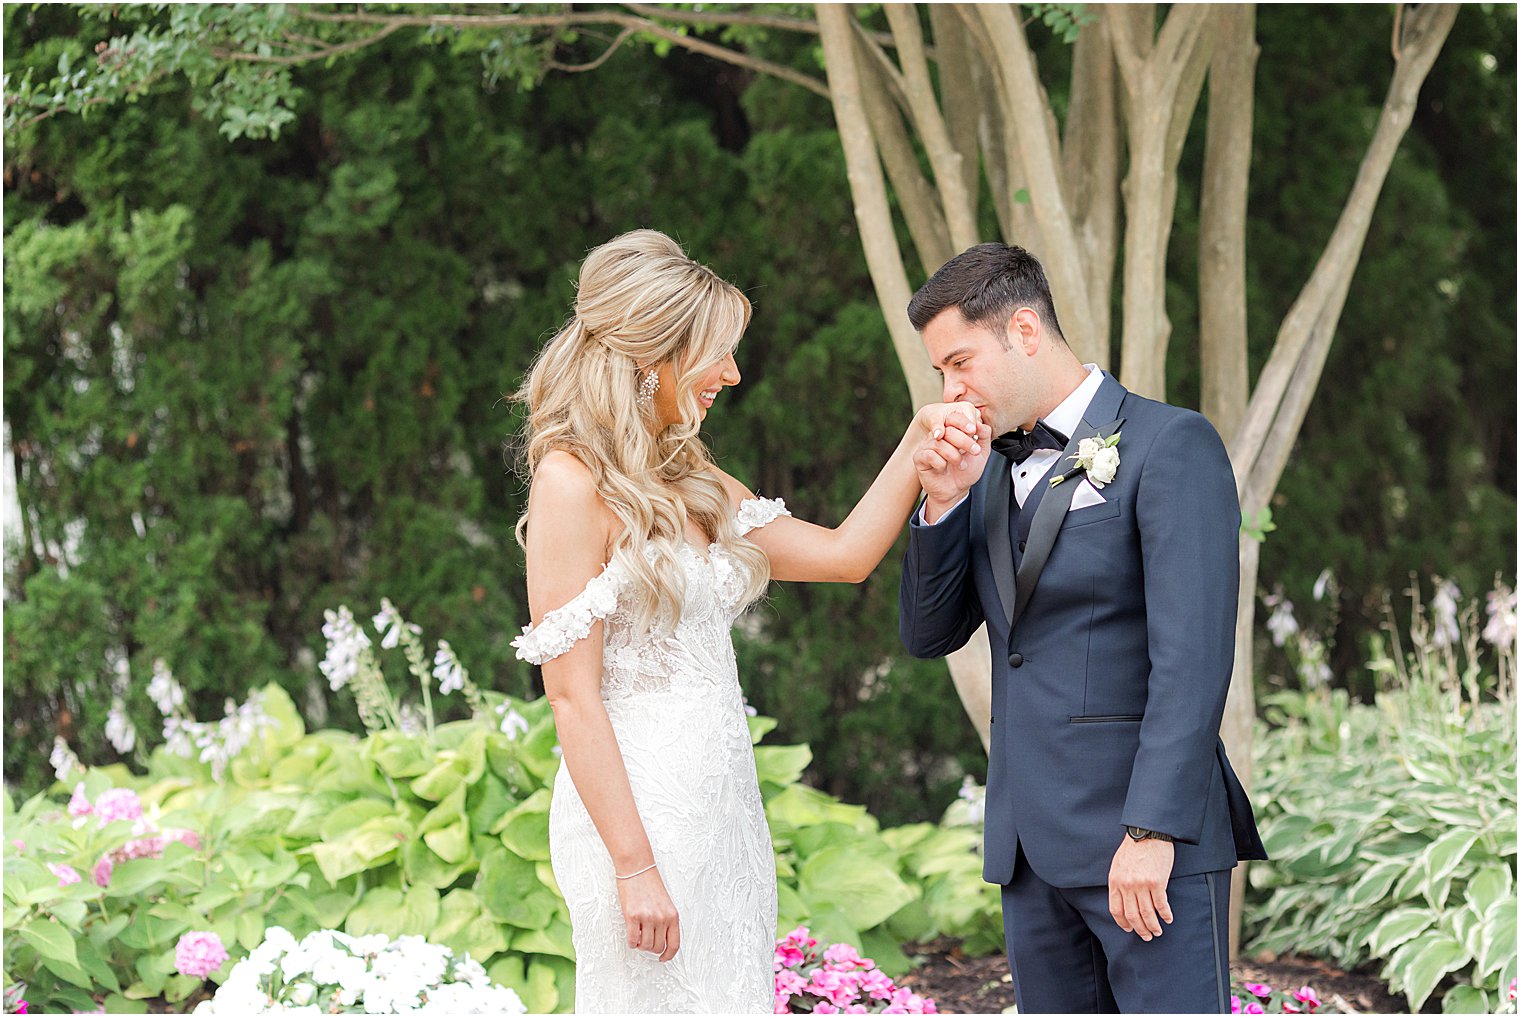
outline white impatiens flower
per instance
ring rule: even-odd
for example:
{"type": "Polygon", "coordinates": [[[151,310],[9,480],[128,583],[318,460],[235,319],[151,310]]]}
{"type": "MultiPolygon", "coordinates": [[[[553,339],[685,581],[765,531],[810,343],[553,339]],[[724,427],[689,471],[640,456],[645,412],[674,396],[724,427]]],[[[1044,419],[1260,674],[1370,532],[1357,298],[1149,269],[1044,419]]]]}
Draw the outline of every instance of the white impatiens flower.
{"type": "Polygon", "coordinates": [[[370,640],[356,623],[351,611],[345,606],[340,606],[337,612],[330,610],[324,611],[325,622],[322,631],[328,643],[327,655],[318,667],[328,679],[332,690],[337,691],[343,688],[359,671],[362,654],[372,646],[370,640]]]}
{"type": "Polygon", "coordinates": [[[163,716],[169,716],[185,703],[185,694],[183,689],[174,678],[165,660],[156,659],[153,668],[153,676],[148,685],[148,696],[155,704],[163,716]]]}
{"type": "Polygon", "coordinates": [[[439,680],[441,693],[446,695],[452,692],[463,688],[467,676],[465,670],[447,641],[440,639],[434,661],[433,676],[439,680]]]}
{"type": "Polygon", "coordinates": [[[1496,648],[1514,651],[1517,637],[1517,593],[1500,582],[1487,596],[1487,620],[1481,637],[1496,648]]]}
{"type": "Polygon", "coordinates": [[[135,747],[137,735],[134,726],[126,714],[123,700],[119,696],[113,698],[105,727],[105,732],[107,739],[119,754],[127,754],[135,747]]]}
{"type": "Polygon", "coordinates": [[[1460,630],[1458,622],[1460,591],[1455,582],[1448,580],[1439,581],[1431,602],[1431,609],[1433,626],[1432,639],[1436,646],[1443,647],[1455,645],[1460,641],[1460,630]]]}

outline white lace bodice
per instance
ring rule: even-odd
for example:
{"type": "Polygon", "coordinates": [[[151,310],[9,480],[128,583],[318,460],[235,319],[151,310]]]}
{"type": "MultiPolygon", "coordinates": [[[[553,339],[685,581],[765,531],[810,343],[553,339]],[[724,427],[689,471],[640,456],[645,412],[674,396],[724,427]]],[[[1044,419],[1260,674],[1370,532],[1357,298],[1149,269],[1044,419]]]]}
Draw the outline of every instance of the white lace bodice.
{"type": "MultiPolygon", "coordinates": [[[[597,620],[603,621],[604,669],[601,697],[609,702],[634,694],[670,691],[678,687],[725,686],[737,683],[730,628],[745,605],[740,601],[747,582],[742,563],[721,545],[711,545],[705,556],[688,542],[679,547],[685,593],[680,618],[670,635],[636,638],[632,621],[639,591],[632,588],[628,571],[617,560],[609,564],[570,602],[546,614],[538,626],[527,626],[513,644],[519,658],[539,665],[564,653],[588,634],[597,620]]],[[[779,499],[746,499],[735,514],[741,535],[790,513],[779,499]]]]}

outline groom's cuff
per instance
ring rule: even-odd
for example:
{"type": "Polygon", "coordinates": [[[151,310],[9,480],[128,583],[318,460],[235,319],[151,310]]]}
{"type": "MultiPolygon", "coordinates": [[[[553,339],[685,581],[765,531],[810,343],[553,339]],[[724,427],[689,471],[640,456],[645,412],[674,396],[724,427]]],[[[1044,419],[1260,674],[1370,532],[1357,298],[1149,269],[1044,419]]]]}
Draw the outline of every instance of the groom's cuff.
{"type": "Polygon", "coordinates": [[[933,523],[929,523],[926,519],[927,497],[916,514],[915,521],[920,526],[934,526],[942,522],[957,510],[969,497],[969,493],[964,495],[952,507],[945,512],[933,523]]]}

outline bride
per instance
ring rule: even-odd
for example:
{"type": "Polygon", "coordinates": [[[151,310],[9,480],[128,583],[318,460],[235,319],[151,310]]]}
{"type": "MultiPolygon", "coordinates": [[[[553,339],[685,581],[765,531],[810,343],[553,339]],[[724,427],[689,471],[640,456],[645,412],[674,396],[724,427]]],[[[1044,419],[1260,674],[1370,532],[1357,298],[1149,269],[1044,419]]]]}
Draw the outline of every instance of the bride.
{"type": "Polygon", "coordinates": [[[841,526],[830,529],[792,518],[780,499],[760,499],[717,467],[698,435],[701,422],[723,389],[741,381],[733,354],[752,313],[746,297],[658,232],[640,229],[593,249],[581,268],[574,317],[542,350],[518,396],[528,404],[527,461],[532,474],[528,509],[519,523],[533,623],[514,642],[519,658],[541,665],[563,754],[549,814],[552,867],[568,906],[577,961],[576,1000],[578,1012],[772,1012],[777,901],[774,862],[737,675],[730,628],[741,610],[762,594],[769,579],[859,583],[881,561],[906,519],[920,490],[910,454],[927,431],[977,455],[991,436],[968,403],[923,408],[872,486],[841,526]]]}

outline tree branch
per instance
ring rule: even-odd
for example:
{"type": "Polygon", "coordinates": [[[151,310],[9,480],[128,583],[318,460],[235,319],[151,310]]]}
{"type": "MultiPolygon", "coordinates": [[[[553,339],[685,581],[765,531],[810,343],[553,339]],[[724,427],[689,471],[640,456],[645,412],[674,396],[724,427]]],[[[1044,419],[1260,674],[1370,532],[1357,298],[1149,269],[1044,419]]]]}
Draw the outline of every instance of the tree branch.
{"type": "MultiPolygon", "coordinates": [[[[734,13],[712,13],[673,9],[650,4],[623,3],[624,8],[646,17],[657,17],[688,24],[717,27],[725,27],[735,25],[776,29],[814,35],[820,34],[817,20],[812,21],[774,16],[734,13]]],[[[861,28],[873,42],[883,46],[895,46],[891,33],[872,32],[861,28]]]]}
{"type": "Polygon", "coordinates": [[[1312,274],[1282,323],[1269,358],[1260,375],[1240,429],[1230,447],[1244,511],[1259,511],[1277,485],[1286,457],[1282,442],[1296,434],[1313,388],[1302,391],[1310,376],[1316,383],[1323,358],[1311,347],[1316,337],[1329,341],[1319,330],[1333,331],[1358,261],[1375,206],[1399,144],[1411,123],[1418,94],[1458,15],[1456,5],[1422,5],[1406,14],[1405,46],[1395,70],[1374,134],[1341,215],[1312,274]],[[1277,427],[1280,415],[1289,426],[1277,427]],[[1275,434],[1276,442],[1269,448],[1269,438],[1275,434]],[[1299,367],[1308,364],[1308,375],[1299,367]]]}
{"type": "MultiPolygon", "coordinates": [[[[962,156],[953,146],[934,91],[925,54],[917,9],[911,5],[887,4],[884,9],[898,46],[908,100],[932,168],[943,214],[949,229],[951,246],[957,251],[972,247],[979,239],[961,174],[962,156]]],[[[931,273],[940,266],[925,264],[925,271],[931,273]]]]}
{"type": "Polygon", "coordinates": [[[576,65],[563,64],[550,59],[546,65],[561,72],[577,73],[592,71],[604,64],[626,40],[637,32],[633,27],[625,27],[608,46],[601,55],[589,62],[576,65]]]}

